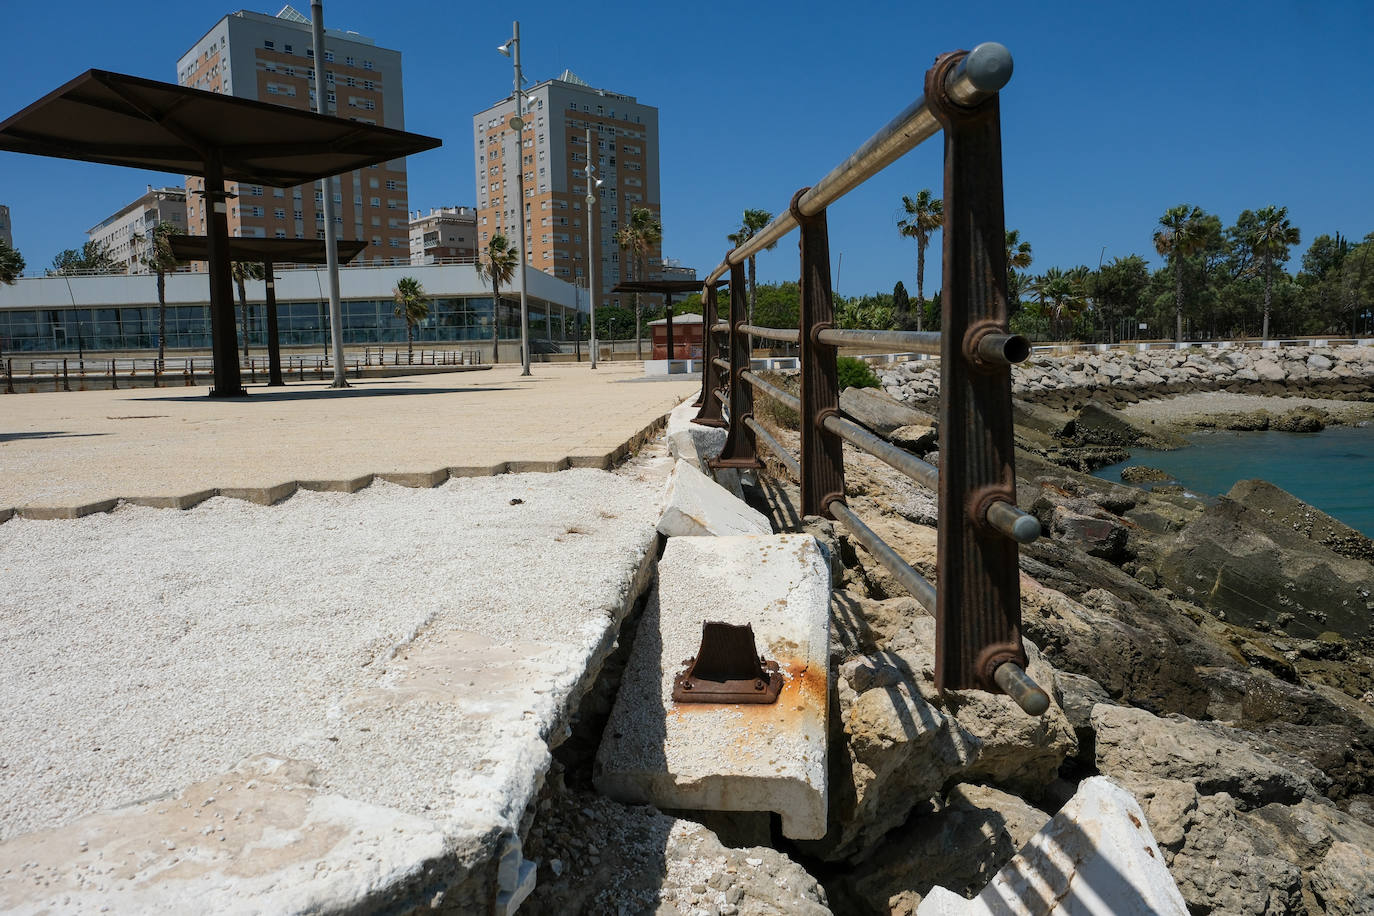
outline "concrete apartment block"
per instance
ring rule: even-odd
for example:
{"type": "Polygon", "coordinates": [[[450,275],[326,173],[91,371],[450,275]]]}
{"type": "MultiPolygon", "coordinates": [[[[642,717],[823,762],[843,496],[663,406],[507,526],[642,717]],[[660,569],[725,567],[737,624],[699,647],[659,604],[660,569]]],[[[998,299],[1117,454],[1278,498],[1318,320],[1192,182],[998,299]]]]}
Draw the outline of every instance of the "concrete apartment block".
{"type": "Polygon", "coordinates": [[[674,809],[779,813],[784,834],[795,839],[818,839],[826,833],[827,779],[829,571],[815,539],[809,535],[787,535],[671,538],[660,561],[658,588],[645,610],[619,692],[597,756],[595,782],[598,789],[616,800],[674,809]],[[698,651],[704,620],[752,625],[759,653],[778,663],[786,679],[778,700],[771,704],[687,704],[672,700],[673,679],[698,651]]]}
{"type": "Polygon", "coordinates": [[[105,246],[114,259],[127,265],[127,273],[150,273],[147,262],[151,254],[153,230],[160,223],[165,222],[177,227],[183,234],[187,231],[185,187],[172,187],[154,188],[149,184],[145,193],[86,232],[89,240],[105,246]]]}
{"type": "MultiPolygon", "coordinates": [[[[594,228],[597,305],[619,305],[622,295],[609,292],[622,279],[628,279],[628,267],[612,238],[634,208],[647,208],[660,217],[659,141],[658,108],[640,103],[632,96],[593,87],[566,69],[560,76],[526,89],[526,126],[523,137],[525,251],[530,266],[570,282],[590,276],[587,261],[586,167],[590,151],[597,177],[601,179],[594,228]],[[586,129],[591,128],[593,149],[586,149],[586,129]]],[[[479,250],[498,232],[513,238],[516,224],[517,175],[508,165],[515,154],[515,133],[507,126],[515,108],[512,95],[474,115],[474,154],[476,173],[479,250]]],[[[647,257],[647,279],[662,279],[662,248],[657,244],[647,257]]]]}
{"type": "Polygon", "coordinates": [[[0,203],[0,240],[13,248],[13,238],[12,233],[9,207],[0,203]]]}
{"type": "Polygon", "coordinates": [[[1034,916],[1051,912],[1087,916],[1121,916],[1125,914],[1156,914],[1160,916],[1185,916],[1189,911],[1134,796],[1104,776],[1083,780],[1076,793],[1039,833],[1012,859],[972,901],[937,886],[922,900],[916,913],[920,916],[1034,916]]]}
{"type": "Polygon", "coordinates": [[[452,207],[432,208],[427,215],[418,210],[411,214],[409,222],[409,241],[410,263],[417,265],[441,263],[445,260],[462,259],[475,259],[477,254],[476,233],[476,212],[472,207],[452,207]]]}
{"type": "MultiPolygon", "coordinates": [[[[316,91],[310,21],[287,5],[276,17],[242,10],[223,17],[177,61],[179,84],[300,109],[313,110],[316,91]]],[[[366,123],[404,130],[401,54],[355,32],[325,28],[326,113],[366,123]]],[[[328,179],[340,238],[367,240],[368,246],[355,263],[409,263],[409,208],[405,160],[396,160],[328,179]]],[[[318,185],[272,188],[231,182],[228,189],[239,196],[229,202],[229,234],[242,237],[324,238],[323,197],[318,185]]],[[[188,233],[203,234],[206,227],[201,178],[188,178],[188,233]]]]}

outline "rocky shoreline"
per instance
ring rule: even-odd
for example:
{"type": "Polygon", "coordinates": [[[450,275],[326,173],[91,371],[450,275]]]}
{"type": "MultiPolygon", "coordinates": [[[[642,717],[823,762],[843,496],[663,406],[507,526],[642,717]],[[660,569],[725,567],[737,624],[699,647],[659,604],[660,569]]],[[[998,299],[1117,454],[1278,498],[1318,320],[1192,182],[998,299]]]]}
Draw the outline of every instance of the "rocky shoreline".
{"type": "MultiPolygon", "coordinates": [[[[542,851],[534,911],[710,914],[913,914],[934,887],[975,894],[1090,776],[1109,776],[1135,796],[1190,912],[1200,914],[1374,914],[1374,542],[1269,484],[1245,481],[1212,505],[1163,488],[1152,491],[1101,481],[1077,470],[1107,451],[1177,444],[1181,433],[1236,415],[1232,398],[1247,397],[1248,412],[1326,411],[1322,422],[1361,422],[1369,417],[1369,386],[1315,402],[1258,400],[1241,392],[1191,389],[1173,400],[1087,397],[1081,402],[1018,399],[1018,503],[1039,517],[1047,535],[1021,552],[1023,615],[1032,675],[1055,700],[1045,717],[1027,718],[1005,696],[933,689],[934,621],[861,546],[830,521],[796,516],[797,492],[782,467],[772,467],[751,497],[779,528],[814,533],[831,559],[833,672],[829,834],[821,841],[792,843],[760,824],[683,811],[676,817],[616,805],[591,793],[586,761],[567,760],[566,777],[548,785],[530,848],[542,851]],[[575,851],[594,849],[575,874],[562,872],[575,851]]],[[[846,492],[850,506],[925,576],[936,577],[935,497],[886,465],[845,446],[846,492]]],[[[876,433],[939,464],[933,419],[872,392],[849,392],[841,407],[876,433]]],[[[770,424],[785,446],[798,445],[785,414],[770,424]]]]}

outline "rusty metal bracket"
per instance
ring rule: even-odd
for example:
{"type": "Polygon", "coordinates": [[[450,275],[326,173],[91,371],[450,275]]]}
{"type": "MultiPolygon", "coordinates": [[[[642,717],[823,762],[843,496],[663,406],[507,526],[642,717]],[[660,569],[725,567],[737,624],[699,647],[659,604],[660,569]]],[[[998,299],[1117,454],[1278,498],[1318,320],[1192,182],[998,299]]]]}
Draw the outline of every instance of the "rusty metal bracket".
{"type": "Polygon", "coordinates": [[[678,703],[767,704],[776,702],[783,684],[783,677],[776,662],[767,660],[757,653],[752,624],[736,625],[723,622],[705,621],[698,655],[684,661],[685,669],[675,677],[672,697],[678,703]]]}

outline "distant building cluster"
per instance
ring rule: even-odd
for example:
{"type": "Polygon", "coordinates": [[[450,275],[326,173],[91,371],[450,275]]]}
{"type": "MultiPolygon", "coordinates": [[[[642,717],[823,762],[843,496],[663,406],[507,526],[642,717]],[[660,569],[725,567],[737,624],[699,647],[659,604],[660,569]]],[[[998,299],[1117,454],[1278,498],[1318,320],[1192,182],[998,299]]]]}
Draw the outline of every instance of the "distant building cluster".
{"type": "MultiPolygon", "coordinates": [[[[614,237],[635,208],[645,208],[661,221],[658,110],[626,94],[595,88],[567,70],[525,91],[524,129],[518,133],[508,123],[515,112],[514,93],[475,113],[472,123],[476,179],[474,202],[412,209],[405,160],[396,160],[331,178],[326,184],[279,188],[229,182],[226,219],[231,237],[324,239],[324,192],[333,196],[336,236],[367,242],[354,267],[464,267],[473,276],[443,281],[456,305],[439,340],[479,340],[495,320],[504,340],[514,319],[481,297],[472,266],[498,232],[511,239],[522,225],[527,266],[556,282],[542,288],[538,307],[548,333],[564,334],[566,309],[586,310],[586,288],[594,276],[598,305],[621,305],[621,295],[609,292],[631,272],[614,237]],[[589,163],[600,183],[587,205],[589,163]],[[516,163],[524,172],[524,200],[518,200],[516,163]]],[[[321,92],[327,114],[404,130],[402,54],[354,31],[324,30],[324,85],[317,87],[311,21],[288,5],[275,16],[242,10],[223,16],[180,57],[175,68],[180,85],[300,109],[313,109],[321,92]]],[[[190,235],[206,235],[207,209],[202,178],[188,176],[183,187],[152,187],[87,231],[87,239],[131,275],[148,274],[154,227],[168,222],[190,235]]],[[[105,302],[52,302],[47,313],[46,292],[7,304],[0,318],[0,335],[19,350],[65,349],[72,340],[104,340],[117,347],[148,345],[147,315],[99,312],[105,302]]],[[[388,342],[397,334],[373,292],[345,318],[352,342],[388,342]]],[[[678,279],[695,273],[664,260],[658,243],[648,254],[646,279],[678,279]]],[[[175,327],[189,347],[203,344],[196,303],[183,303],[175,327]]],[[[301,303],[300,343],[315,339],[315,303],[301,303]]],[[[0,204],[0,239],[13,244],[8,208],[0,204]]]]}

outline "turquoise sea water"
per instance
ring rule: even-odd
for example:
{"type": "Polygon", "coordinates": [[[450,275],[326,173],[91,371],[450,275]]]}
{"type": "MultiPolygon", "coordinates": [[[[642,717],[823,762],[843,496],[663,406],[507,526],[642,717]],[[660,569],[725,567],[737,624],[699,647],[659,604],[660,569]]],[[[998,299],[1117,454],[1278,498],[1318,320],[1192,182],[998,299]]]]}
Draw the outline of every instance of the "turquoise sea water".
{"type": "Polygon", "coordinates": [[[1224,495],[1238,480],[1257,478],[1266,480],[1360,531],[1374,538],[1374,426],[1329,428],[1317,433],[1203,431],[1189,436],[1190,446],[1174,451],[1131,449],[1131,460],[1096,471],[1093,476],[1119,483],[1121,468],[1131,465],[1146,465],[1168,472],[1191,491],[1210,496],[1224,495]]]}

